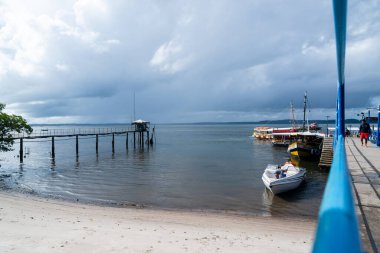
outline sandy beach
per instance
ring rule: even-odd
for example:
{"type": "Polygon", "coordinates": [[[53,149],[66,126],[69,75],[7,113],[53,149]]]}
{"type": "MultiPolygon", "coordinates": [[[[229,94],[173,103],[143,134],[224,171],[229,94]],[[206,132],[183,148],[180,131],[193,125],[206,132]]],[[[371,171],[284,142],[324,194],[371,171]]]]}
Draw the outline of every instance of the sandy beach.
{"type": "Polygon", "coordinates": [[[282,219],[270,217],[248,216],[201,212],[174,211],[128,208],[108,207],[66,202],[7,192],[0,192],[0,252],[281,252],[310,252],[316,222],[310,220],[292,219],[282,219]]]}

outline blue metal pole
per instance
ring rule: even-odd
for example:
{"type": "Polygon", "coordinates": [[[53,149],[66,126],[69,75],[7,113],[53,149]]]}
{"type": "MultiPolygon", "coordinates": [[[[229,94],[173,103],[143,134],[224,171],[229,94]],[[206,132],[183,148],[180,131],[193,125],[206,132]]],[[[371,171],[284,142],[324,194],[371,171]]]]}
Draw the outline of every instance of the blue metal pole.
{"type": "Polygon", "coordinates": [[[344,110],[345,106],[344,91],[344,86],[345,80],[344,76],[345,62],[346,34],[347,5],[347,0],[334,0],[333,3],[336,43],[337,66],[338,74],[337,100],[337,107],[336,105],[337,113],[336,130],[335,143],[339,136],[344,136],[345,128],[345,114],[344,110]]]}
{"type": "Polygon", "coordinates": [[[341,252],[350,253],[348,252],[357,253],[362,252],[360,243],[359,232],[351,186],[350,176],[348,170],[347,158],[345,150],[345,145],[344,136],[339,136],[337,144],[334,152],[334,156],[332,165],[319,212],[319,216],[317,229],[313,247],[313,253],[334,253],[341,252]]]}
{"type": "Polygon", "coordinates": [[[336,129],[334,141],[334,154],[333,161],[321,205],[320,210],[316,236],[313,247],[313,253],[357,252],[361,252],[359,230],[355,210],[351,186],[350,176],[348,170],[347,158],[345,150],[345,120],[344,73],[346,34],[347,4],[347,0],[333,0],[334,20],[335,26],[336,44],[337,64],[338,76],[336,114],[336,129]]]}
{"type": "Polygon", "coordinates": [[[378,118],[377,133],[377,146],[380,146],[380,106],[379,104],[378,113],[378,118]]]}
{"type": "Polygon", "coordinates": [[[344,93],[345,95],[344,88],[344,83],[340,83],[342,84],[338,84],[338,89],[337,94],[338,92],[337,101],[337,118],[338,116],[337,125],[337,135],[336,139],[340,136],[345,136],[345,98],[344,93]]]}

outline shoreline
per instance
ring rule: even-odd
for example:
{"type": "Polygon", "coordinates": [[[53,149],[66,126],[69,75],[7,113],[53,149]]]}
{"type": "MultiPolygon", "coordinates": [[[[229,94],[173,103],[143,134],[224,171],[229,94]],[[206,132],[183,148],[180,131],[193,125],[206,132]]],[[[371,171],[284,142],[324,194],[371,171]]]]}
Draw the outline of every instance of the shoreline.
{"type": "Polygon", "coordinates": [[[316,222],[310,219],[269,217],[263,216],[252,216],[218,212],[153,209],[149,208],[100,206],[46,198],[18,193],[0,191],[0,231],[2,238],[0,245],[2,252],[167,252],[271,252],[279,250],[289,252],[301,252],[310,251],[314,234],[316,222]]]}
{"type": "Polygon", "coordinates": [[[288,214],[275,214],[268,212],[263,211],[260,213],[256,213],[247,211],[235,210],[222,209],[192,208],[170,207],[164,206],[158,206],[135,202],[118,202],[102,200],[95,200],[85,199],[71,198],[60,195],[49,195],[43,194],[33,191],[24,191],[19,189],[7,188],[0,188],[0,192],[9,195],[22,196],[33,199],[51,201],[55,201],[61,203],[68,203],[76,205],[82,205],[102,207],[119,208],[142,209],[146,210],[159,211],[166,211],[190,213],[203,213],[227,215],[249,217],[270,217],[278,219],[291,219],[295,217],[300,220],[305,220],[313,222],[317,222],[318,216],[299,214],[298,212],[296,215],[292,216],[288,214]]]}

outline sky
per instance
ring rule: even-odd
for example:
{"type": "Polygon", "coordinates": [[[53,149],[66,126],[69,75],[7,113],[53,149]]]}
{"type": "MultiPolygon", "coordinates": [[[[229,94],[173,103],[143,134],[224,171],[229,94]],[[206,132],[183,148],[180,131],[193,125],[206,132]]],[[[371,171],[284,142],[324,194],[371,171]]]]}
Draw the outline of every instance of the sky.
{"type": "MultiPolygon", "coordinates": [[[[316,119],[334,118],[337,80],[335,42],[331,0],[238,0],[183,1],[179,0],[90,0],[42,1],[0,0],[0,102],[7,104],[6,112],[21,115],[31,123],[127,123],[134,119],[142,118],[155,123],[213,122],[274,120],[290,118],[290,101],[296,108],[296,117],[300,120],[304,91],[308,93],[310,112],[307,118],[316,119]]],[[[380,0],[350,0],[348,7],[348,17],[346,63],[346,118],[357,118],[357,114],[380,104],[380,0]]]]}

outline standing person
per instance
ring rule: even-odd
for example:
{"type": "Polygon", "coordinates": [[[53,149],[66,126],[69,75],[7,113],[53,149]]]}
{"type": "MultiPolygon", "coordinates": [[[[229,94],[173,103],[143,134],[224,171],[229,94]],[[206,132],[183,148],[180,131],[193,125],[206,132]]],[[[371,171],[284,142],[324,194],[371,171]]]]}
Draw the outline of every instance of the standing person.
{"type": "Polygon", "coordinates": [[[365,120],[364,118],[361,122],[360,129],[359,127],[360,138],[362,146],[363,146],[363,138],[365,141],[365,145],[367,148],[367,142],[369,138],[370,130],[371,132],[370,126],[365,120]]]}
{"type": "Polygon", "coordinates": [[[347,127],[345,130],[345,136],[348,137],[352,134],[351,133],[349,129],[347,127]]]}

